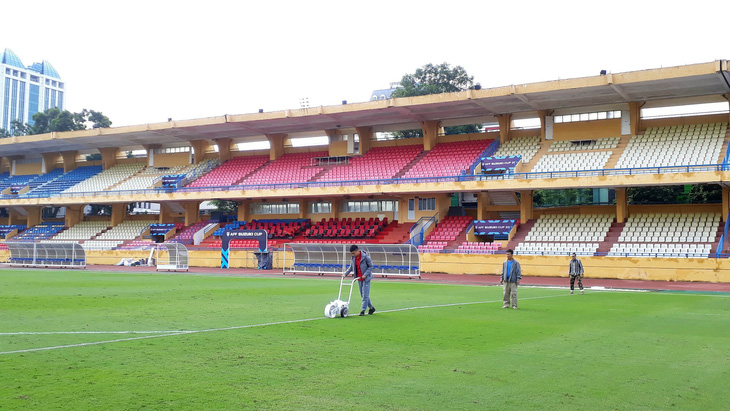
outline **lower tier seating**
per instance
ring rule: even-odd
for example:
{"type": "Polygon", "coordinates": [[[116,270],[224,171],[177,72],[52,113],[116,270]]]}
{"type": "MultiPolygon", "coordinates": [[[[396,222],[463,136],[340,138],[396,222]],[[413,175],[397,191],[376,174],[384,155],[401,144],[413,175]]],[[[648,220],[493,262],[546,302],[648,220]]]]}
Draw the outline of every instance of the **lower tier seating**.
{"type": "Polygon", "coordinates": [[[607,256],[632,256],[639,255],[660,257],[673,258],[705,258],[709,256],[712,246],[711,244],[670,244],[664,243],[660,244],[646,243],[619,243],[612,246],[611,250],[607,256]]]}
{"type": "Polygon", "coordinates": [[[555,255],[569,255],[573,253],[584,256],[591,256],[595,254],[599,246],[599,243],[574,243],[570,242],[560,243],[538,243],[524,242],[516,246],[514,250],[516,254],[526,254],[555,255]]]}
{"type": "Polygon", "coordinates": [[[455,253],[466,254],[493,254],[501,249],[501,244],[497,243],[475,242],[463,242],[455,251],[455,253]]]}
{"type": "Polygon", "coordinates": [[[110,226],[111,226],[111,221],[83,221],[66,230],[61,232],[52,238],[52,240],[88,240],[97,235],[110,226]]]}
{"type": "Polygon", "coordinates": [[[35,241],[48,239],[60,232],[65,228],[65,223],[61,222],[43,222],[20,233],[11,239],[11,241],[33,242],[35,241]]]}
{"type": "Polygon", "coordinates": [[[323,219],[306,230],[304,236],[308,238],[327,239],[354,239],[373,238],[388,225],[388,219],[381,220],[378,218],[371,218],[366,220],[365,218],[358,218],[336,219],[330,218],[329,220],[323,219]]]}

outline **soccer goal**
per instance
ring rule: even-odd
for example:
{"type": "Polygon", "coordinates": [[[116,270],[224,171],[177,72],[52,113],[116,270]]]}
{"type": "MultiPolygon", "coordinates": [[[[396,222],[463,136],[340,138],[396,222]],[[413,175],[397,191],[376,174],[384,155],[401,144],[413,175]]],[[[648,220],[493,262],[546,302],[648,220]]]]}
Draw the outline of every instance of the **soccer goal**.
{"type": "Polygon", "coordinates": [[[156,249],[156,270],[158,271],[162,270],[173,271],[183,270],[188,271],[189,267],[189,254],[187,249],[183,244],[177,243],[160,243],[156,249]]]}
{"type": "Polygon", "coordinates": [[[5,242],[10,252],[9,265],[14,266],[28,267],[61,268],[86,268],[86,253],[82,246],[75,242],[63,243],[37,243],[5,242]]]}
{"type": "MultiPolygon", "coordinates": [[[[342,274],[348,269],[351,263],[350,244],[291,243],[285,244],[283,267],[283,274],[291,273],[336,274],[342,274]],[[289,254],[289,261],[286,260],[289,254]]],[[[408,244],[358,244],[359,249],[364,251],[370,256],[373,263],[373,275],[415,278],[421,278],[420,257],[415,246],[408,244]]]]}

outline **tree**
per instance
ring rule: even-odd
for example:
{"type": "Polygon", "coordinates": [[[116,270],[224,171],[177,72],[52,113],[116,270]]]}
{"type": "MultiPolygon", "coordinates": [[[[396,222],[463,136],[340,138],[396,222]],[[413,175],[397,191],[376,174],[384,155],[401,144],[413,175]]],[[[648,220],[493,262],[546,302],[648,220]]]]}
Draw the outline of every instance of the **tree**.
{"type": "MultiPolygon", "coordinates": [[[[473,76],[469,76],[465,69],[461,66],[453,67],[447,63],[436,65],[429,63],[418,69],[412,74],[407,74],[402,77],[399,87],[391,94],[391,98],[418,96],[463,91],[474,86],[473,76]]],[[[476,124],[457,126],[445,127],[445,134],[459,134],[480,132],[480,125],[476,124]]],[[[397,138],[411,138],[424,136],[421,129],[394,132],[393,135],[397,138]]]]}
{"type": "Polygon", "coordinates": [[[98,161],[102,160],[102,156],[100,153],[96,153],[94,154],[90,154],[86,155],[86,161],[98,161]]]}
{"type": "Polygon", "coordinates": [[[217,208],[215,211],[225,214],[238,214],[238,203],[234,201],[226,200],[210,200],[210,204],[217,208]]]}
{"type": "Polygon", "coordinates": [[[694,204],[722,203],[722,188],[720,185],[712,184],[693,185],[689,191],[688,198],[689,203],[694,204]]]}
{"type": "Polygon", "coordinates": [[[684,186],[657,186],[655,187],[633,187],[627,189],[627,200],[629,204],[678,204],[678,198],[684,193],[684,186]]]}
{"type": "Polygon", "coordinates": [[[51,108],[33,115],[33,125],[16,120],[12,120],[10,131],[0,129],[0,137],[42,134],[52,132],[72,131],[83,130],[89,128],[105,128],[110,127],[112,123],[110,119],[102,113],[97,111],[84,109],[79,113],[75,113],[65,110],[61,110],[57,108],[51,108]]]}

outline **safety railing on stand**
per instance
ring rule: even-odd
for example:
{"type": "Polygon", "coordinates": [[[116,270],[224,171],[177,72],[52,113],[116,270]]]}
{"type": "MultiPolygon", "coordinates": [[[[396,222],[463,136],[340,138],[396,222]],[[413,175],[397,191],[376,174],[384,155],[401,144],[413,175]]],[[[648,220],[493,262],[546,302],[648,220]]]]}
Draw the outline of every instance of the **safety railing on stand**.
{"type": "Polygon", "coordinates": [[[406,243],[417,247],[423,244],[425,235],[425,231],[432,225],[438,224],[438,212],[432,216],[428,217],[422,217],[411,227],[410,232],[410,239],[406,243]]]}
{"type": "Polygon", "coordinates": [[[730,212],[729,212],[726,218],[726,220],[723,233],[718,244],[718,246],[715,254],[717,259],[724,255],[723,250],[724,252],[724,242],[727,240],[728,232],[730,228],[730,212]]]}
{"type": "MultiPolygon", "coordinates": [[[[112,195],[106,191],[60,193],[50,197],[63,197],[115,196],[157,194],[173,192],[177,193],[237,191],[256,190],[284,190],[308,188],[320,188],[350,186],[390,185],[405,184],[442,183],[461,181],[509,180],[524,179],[545,179],[608,176],[682,173],[711,172],[723,171],[724,164],[710,164],[708,165],[697,165],[650,167],[621,169],[606,169],[542,172],[513,173],[489,175],[469,175],[384,179],[333,181],[299,182],[270,184],[256,184],[229,186],[184,187],[176,189],[163,189],[159,188],[135,190],[124,190],[114,191],[112,195]]],[[[17,198],[42,198],[49,197],[45,194],[27,193],[17,198]]]]}

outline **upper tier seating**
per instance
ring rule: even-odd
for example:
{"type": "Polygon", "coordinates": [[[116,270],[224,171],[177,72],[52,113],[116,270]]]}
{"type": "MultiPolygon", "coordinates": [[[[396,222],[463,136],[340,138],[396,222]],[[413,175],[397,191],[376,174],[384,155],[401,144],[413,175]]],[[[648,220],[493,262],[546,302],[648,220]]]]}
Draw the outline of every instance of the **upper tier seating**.
{"type": "Polygon", "coordinates": [[[305,153],[285,154],[276,160],[267,164],[259,170],[243,180],[240,185],[259,185],[282,184],[300,182],[307,182],[324,169],[317,166],[311,166],[313,158],[320,157],[328,157],[328,152],[314,152],[310,153],[305,153]]]}
{"type": "Polygon", "coordinates": [[[606,151],[602,152],[588,152],[544,155],[537,163],[532,170],[532,172],[573,171],[580,170],[596,170],[603,169],[611,155],[611,152],[606,151]]]}
{"type": "Polygon", "coordinates": [[[141,235],[145,231],[146,231],[153,222],[151,221],[131,221],[127,220],[114,227],[98,236],[96,240],[132,240],[141,235]]]}
{"type": "Polygon", "coordinates": [[[270,156],[242,156],[235,157],[189,184],[188,187],[204,187],[227,186],[235,185],[240,180],[268,162],[270,156]]]}
{"type": "Polygon", "coordinates": [[[54,236],[65,228],[65,224],[62,222],[43,222],[22,232],[15,236],[9,241],[14,241],[31,242],[48,239],[54,236]]]}
{"type": "Polygon", "coordinates": [[[130,177],[144,168],[144,164],[140,163],[128,163],[126,164],[118,164],[96,175],[81,182],[66,190],[67,193],[74,192],[92,192],[103,191],[111,186],[120,182],[130,177]]]}
{"type": "Polygon", "coordinates": [[[144,175],[142,176],[136,176],[132,177],[125,181],[111,188],[110,191],[137,190],[147,189],[153,185],[157,182],[163,178],[159,175],[144,175]]]}
{"type": "Polygon", "coordinates": [[[522,158],[522,163],[529,163],[539,150],[540,148],[540,136],[532,136],[530,137],[520,137],[512,139],[500,147],[492,156],[503,156],[520,155],[522,158]]]}
{"type": "Polygon", "coordinates": [[[616,244],[612,247],[609,256],[619,256],[626,253],[653,254],[660,254],[665,257],[707,257],[716,238],[718,230],[721,226],[720,213],[691,213],[687,214],[675,213],[641,213],[630,216],[616,244]]]}
{"type": "Polygon", "coordinates": [[[438,144],[416,164],[404,174],[403,178],[437,177],[446,176],[456,176],[461,175],[461,172],[469,169],[472,164],[494,140],[473,140],[473,141],[442,143],[438,144]]]}
{"type": "Polygon", "coordinates": [[[9,177],[1,181],[0,182],[0,193],[8,188],[15,186],[26,186],[30,184],[30,182],[38,177],[38,175],[14,175],[16,176],[9,177]]]}
{"type": "Polygon", "coordinates": [[[92,177],[102,171],[102,166],[85,166],[83,167],[79,167],[57,178],[39,186],[29,191],[27,194],[31,194],[34,196],[52,196],[62,192],[70,187],[74,186],[80,182],[92,177]]]}
{"type": "Polygon", "coordinates": [[[95,236],[112,225],[110,221],[83,221],[66,230],[61,232],[52,238],[52,240],[88,240],[95,236]]]}
{"type": "Polygon", "coordinates": [[[61,177],[64,173],[62,168],[56,168],[47,173],[38,175],[36,178],[29,182],[28,186],[30,190],[32,190],[42,185],[61,177]]]}
{"type": "Polygon", "coordinates": [[[717,164],[727,130],[727,123],[716,123],[712,124],[696,124],[692,125],[659,127],[646,129],[646,134],[632,137],[617,164],[616,168],[635,168],[650,167],[717,164]]]}
{"type": "Polygon", "coordinates": [[[364,156],[353,157],[348,165],[336,166],[326,172],[318,181],[343,181],[362,180],[391,179],[423,151],[422,145],[406,145],[408,146],[384,147],[371,148],[364,156]]]}
{"type": "Polygon", "coordinates": [[[600,242],[604,240],[616,216],[609,215],[551,214],[540,216],[522,243],[515,247],[515,252],[525,254],[551,254],[560,255],[575,252],[579,255],[593,255],[597,250],[600,242]]]}
{"type": "Polygon", "coordinates": [[[324,218],[321,221],[316,223],[306,230],[304,236],[308,238],[327,239],[373,238],[388,225],[388,219],[386,218],[382,221],[378,218],[371,218],[367,220],[364,218],[357,218],[337,219],[331,218],[328,220],[324,218]]]}
{"type": "Polygon", "coordinates": [[[620,141],[620,137],[612,137],[610,138],[601,138],[593,140],[575,142],[568,140],[554,141],[549,148],[547,152],[561,152],[570,151],[593,150],[615,149],[620,141]]]}
{"type": "Polygon", "coordinates": [[[220,166],[220,160],[216,159],[208,159],[200,162],[200,163],[191,165],[175,173],[166,172],[162,179],[163,182],[162,187],[169,188],[176,188],[180,187],[180,184],[184,184],[186,181],[190,181],[195,179],[207,172],[210,171],[216,167],[220,166]]]}

